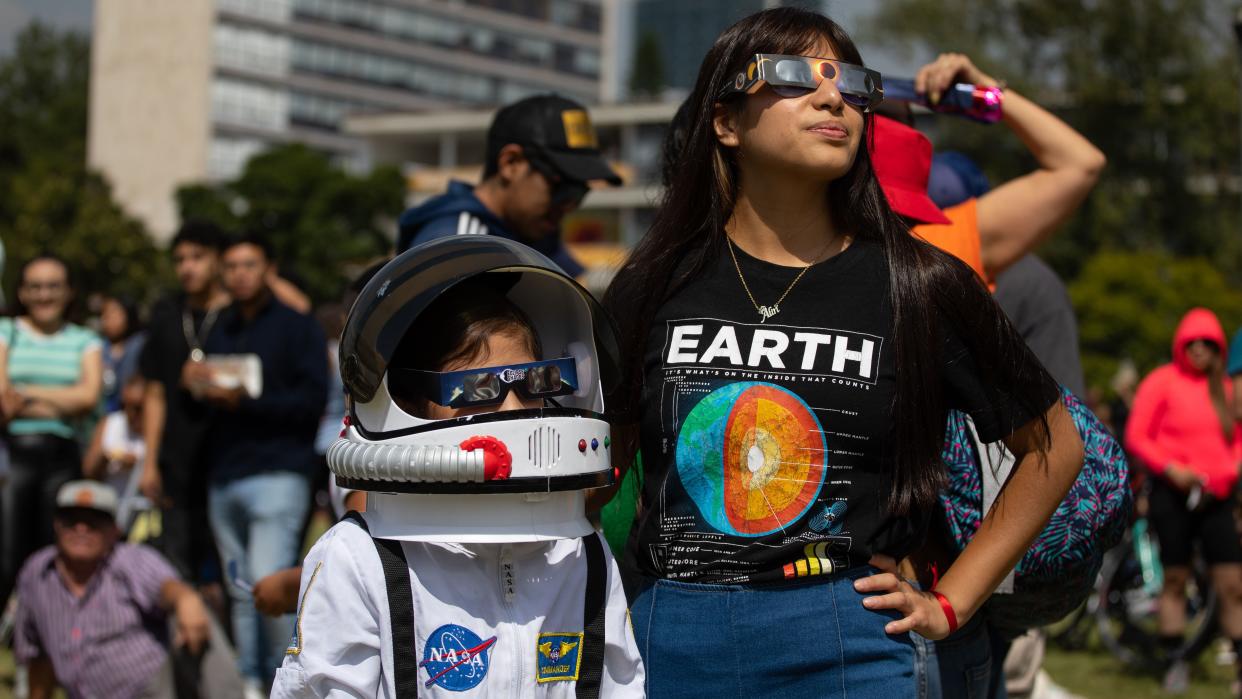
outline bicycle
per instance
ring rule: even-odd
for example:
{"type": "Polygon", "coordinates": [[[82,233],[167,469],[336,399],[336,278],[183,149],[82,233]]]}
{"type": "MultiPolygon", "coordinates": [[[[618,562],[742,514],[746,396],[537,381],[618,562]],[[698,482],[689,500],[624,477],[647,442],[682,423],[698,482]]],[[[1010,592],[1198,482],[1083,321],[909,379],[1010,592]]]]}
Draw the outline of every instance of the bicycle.
{"type": "MultiPolygon", "coordinates": [[[[1163,572],[1159,559],[1159,546],[1146,518],[1138,518],[1121,543],[1106,554],[1097,585],[1093,612],[1098,636],[1103,646],[1118,659],[1129,666],[1148,670],[1162,668],[1170,658],[1159,644],[1157,605],[1163,582],[1163,572]]],[[[1191,662],[1210,645],[1217,632],[1217,600],[1205,567],[1197,556],[1187,591],[1187,623],[1184,643],[1175,656],[1191,662]]]]}

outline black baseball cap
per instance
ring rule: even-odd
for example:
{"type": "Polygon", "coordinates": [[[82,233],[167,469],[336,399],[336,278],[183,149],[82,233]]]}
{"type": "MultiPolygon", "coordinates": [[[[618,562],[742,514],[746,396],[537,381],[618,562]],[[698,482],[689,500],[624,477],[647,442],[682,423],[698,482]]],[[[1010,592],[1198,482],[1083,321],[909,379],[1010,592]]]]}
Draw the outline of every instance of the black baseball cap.
{"type": "Polygon", "coordinates": [[[620,176],[606,163],[600,152],[596,135],[585,107],[575,101],[553,94],[529,97],[501,108],[494,118],[488,132],[487,147],[489,162],[494,162],[503,146],[517,143],[525,148],[532,147],[562,175],[576,181],[604,180],[614,185],[622,184],[620,176]]]}

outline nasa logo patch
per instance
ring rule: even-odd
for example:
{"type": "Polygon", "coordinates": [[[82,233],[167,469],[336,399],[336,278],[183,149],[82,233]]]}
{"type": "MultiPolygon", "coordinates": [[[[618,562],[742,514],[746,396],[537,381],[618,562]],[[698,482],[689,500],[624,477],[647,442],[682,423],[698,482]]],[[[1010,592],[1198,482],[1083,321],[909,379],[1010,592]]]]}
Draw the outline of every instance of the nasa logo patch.
{"type": "Polygon", "coordinates": [[[426,670],[428,677],[424,684],[426,688],[435,685],[450,691],[466,691],[479,685],[487,675],[490,658],[488,651],[493,647],[497,639],[494,635],[485,641],[469,629],[453,624],[446,624],[434,630],[428,637],[419,667],[426,670]]]}
{"type": "Polygon", "coordinates": [[[537,637],[536,672],[538,683],[558,681],[574,681],[578,680],[583,638],[583,633],[542,633],[537,637]]]}

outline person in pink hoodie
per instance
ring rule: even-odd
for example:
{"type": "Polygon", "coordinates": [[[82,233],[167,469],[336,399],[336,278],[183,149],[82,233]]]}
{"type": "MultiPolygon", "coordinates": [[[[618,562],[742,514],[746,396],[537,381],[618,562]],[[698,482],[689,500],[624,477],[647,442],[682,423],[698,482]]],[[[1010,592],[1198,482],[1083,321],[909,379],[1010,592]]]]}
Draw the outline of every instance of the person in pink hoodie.
{"type": "MultiPolygon", "coordinates": [[[[1183,691],[1188,681],[1187,665],[1177,654],[1185,627],[1185,587],[1190,577],[1192,548],[1197,543],[1209,567],[1219,598],[1222,631],[1231,639],[1242,664],[1242,548],[1234,515],[1235,489],[1242,460],[1242,436],[1232,410],[1233,389],[1224,372],[1226,338],[1217,317],[1208,309],[1194,308],[1185,315],[1175,333],[1172,351],[1174,361],[1155,369],[1139,385],[1125,435],[1126,447],[1153,476],[1148,518],[1158,537],[1164,571],[1163,589],[1158,601],[1159,633],[1172,661],[1165,678],[1166,690],[1183,691]]],[[[1240,683],[1234,682],[1234,696],[1239,696],[1240,683]]]]}

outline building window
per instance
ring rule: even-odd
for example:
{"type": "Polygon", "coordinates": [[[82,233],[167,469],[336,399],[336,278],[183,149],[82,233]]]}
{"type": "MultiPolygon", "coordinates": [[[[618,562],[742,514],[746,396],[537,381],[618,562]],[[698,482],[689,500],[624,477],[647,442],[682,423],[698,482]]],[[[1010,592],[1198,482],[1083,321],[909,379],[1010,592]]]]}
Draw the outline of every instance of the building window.
{"type": "Polygon", "coordinates": [[[211,95],[213,120],[234,125],[282,132],[287,126],[289,108],[287,92],[262,85],[225,78],[217,78],[212,85],[211,95]]]}
{"type": "Polygon", "coordinates": [[[290,96],[290,122],[296,125],[333,130],[339,129],[341,123],[347,115],[379,111],[383,109],[364,102],[352,100],[345,100],[319,95],[294,91],[290,96]]]}
{"type": "MultiPolygon", "coordinates": [[[[487,104],[505,100],[491,77],[433,65],[407,59],[368,53],[336,45],[294,39],[291,65],[297,70],[375,84],[465,103],[487,104]]],[[[502,94],[509,94],[514,90],[528,94],[546,91],[547,87],[503,81],[501,85],[514,87],[509,90],[502,90],[502,94]]]]}
{"type": "Polygon", "coordinates": [[[208,157],[208,173],[211,178],[217,180],[228,180],[233,179],[240,175],[249,159],[255,155],[269,148],[272,144],[260,139],[223,137],[215,135],[210,142],[208,157]]]}
{"type": "Polygon", "coordinates": [[[220,65],[256,72],[278,75],[287,73],[289,61],[289,41],[287,37],[272,32],[256,29],[238,27],[227,24],[218,24],[214,32],[214,41],[216,60],[220,65]]]}
{"type": "MultiPolygon", "coordinates": [[[[525,36],[491,29],[414,9],[378,4],[369,0],[293,0],[293,10],[297,18],[306,21],[322,21],[401,39],[409,39],[446,48],[455,49],[538,67],[574,73],[591,78],[599,77],[598,58],[557,60],[558,55],[569,56],[576,52],[595,50],[574,44],[558,42],[543,37],[525,36]],[[594,70],[584,71],[580,66],[595,66],[594,70]]],[[[584,15],[583,4],[570,2],[559,13],[564,21],[551,20],[562,26],[579,26],[584,15]]],[[[527,15],[533,5],[520,11],[512,10],[515,14],[527,15]]],[[[536,3],[542,7],[546,0],[536,3]]],[[[548,13],[541,11],[540,18],[548,13]]]]}
{"type": "Polygon", "coordinates": [[[216,0],[216,6],[218,10],[232,12],[250,17],[283,23],[288,21],[291,13],[291,5],[290,0],[216,0]]]}

